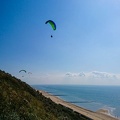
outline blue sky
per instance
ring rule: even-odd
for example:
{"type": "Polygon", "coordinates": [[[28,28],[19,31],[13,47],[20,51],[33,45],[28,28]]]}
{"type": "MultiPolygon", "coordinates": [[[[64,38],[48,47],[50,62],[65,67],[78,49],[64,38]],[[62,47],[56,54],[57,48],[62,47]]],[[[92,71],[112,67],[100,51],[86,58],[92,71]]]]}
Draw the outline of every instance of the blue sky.
{"type": "Polygon", "coordinates": [[[120,20],[120,0],[55,0],[10,0],[5,0],[0,2],[0,65],[0,69],[4,70],[19,78],[23,79],[25,81],[30,84],[88,84],[111,85],[120,85],[120,20]],[[56,31],[53,31],[50,25],[44,23],[49,19],[53,20],[56,24],[57,28],[56,31]],[[29,72],[32,72],[32,75],[27,75],[23,78],[20,77],[19,70],[24,69],[29,72]],[[54,36],[51,39],[51,33],[54,36]],[[81,74],[85,74],[82,77],[81,74]]]}

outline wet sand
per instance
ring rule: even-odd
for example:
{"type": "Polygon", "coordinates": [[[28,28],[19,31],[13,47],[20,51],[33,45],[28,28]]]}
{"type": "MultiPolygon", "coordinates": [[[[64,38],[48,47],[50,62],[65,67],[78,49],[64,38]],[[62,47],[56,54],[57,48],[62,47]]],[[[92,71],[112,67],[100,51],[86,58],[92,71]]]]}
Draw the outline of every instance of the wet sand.
{"type": "Polygon", "coordinates": [[[94,120],[118,120],[118,119],[113,117],[109,115],[107,115],[108,111],[104,110],[102,110],[102,109],[96,112],[91,111],[78,106],[71,103],[65,101],[59,98],[58,97],[46,92],[42,90],[39,90],[40,93],[42,93],[42,95],[48,98],[49,98],[54,102],[58,104],[60,104],[73,110],[74,111],[75,111],[88,117],[94,120]]]}
{"type": "Polygon", "coordinates": [[[105,114],[110,115],[109,110],[105,109],[100,109],[97,111],[96,112],[105,114]]]}

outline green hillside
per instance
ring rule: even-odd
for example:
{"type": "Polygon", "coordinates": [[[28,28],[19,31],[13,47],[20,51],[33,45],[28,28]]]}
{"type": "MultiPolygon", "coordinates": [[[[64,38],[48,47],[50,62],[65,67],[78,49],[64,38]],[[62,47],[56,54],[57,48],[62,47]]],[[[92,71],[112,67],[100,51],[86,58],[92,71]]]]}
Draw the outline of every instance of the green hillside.
{"type": "Polygon", "coordinates": [[[49,99],[44,97],[43,95],[36,91],[30,86],[24,82],[23,82],[19,79],[16,78],[8,73],[4,73],[6,72],[0,70],[0,120],[90,120],[90,119],[76,112],[72,111],[72,110],[61,105],[56,104],[49,99]]]}

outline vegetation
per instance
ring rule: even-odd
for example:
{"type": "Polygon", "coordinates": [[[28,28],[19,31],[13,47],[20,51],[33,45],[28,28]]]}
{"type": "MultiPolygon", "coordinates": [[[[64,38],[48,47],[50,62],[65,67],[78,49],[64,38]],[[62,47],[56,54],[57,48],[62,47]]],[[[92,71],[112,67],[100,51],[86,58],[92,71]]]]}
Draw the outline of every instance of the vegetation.
{"type": "Polygon", "coordinates": [[[24,82],[23,82],[19,79],[18,79],[11,75],[0,70],[0,120],[90,120],[90,119],[83,115],[73,111],[74,110],[72,110],[61,105],[59,105],[53,102],[49,99],[45,97],[30,86],[24,82]]]}

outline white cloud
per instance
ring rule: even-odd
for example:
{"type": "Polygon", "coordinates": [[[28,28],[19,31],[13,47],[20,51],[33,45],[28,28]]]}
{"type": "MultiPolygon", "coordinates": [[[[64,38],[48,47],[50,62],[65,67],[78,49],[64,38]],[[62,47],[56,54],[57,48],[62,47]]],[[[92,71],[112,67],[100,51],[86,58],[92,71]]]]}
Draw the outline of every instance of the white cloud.
{"type": "Polygon", "coordinates": [[[68,72],[64,75],[70,77],[85,77],[85,74],[83,72],[79,73],[72,73],[68,72]]]}
{"type": "Polygon", "coordinates": [[[70,73],[70,72],[65,74],[65,77],[68,77],[69,79],[70,84],[85,84],[90,85],[88,84],[93,85],[120,85],[120,74],[109,73],[105,72],[93,71],[89,72],[85,72],[77,73],[70,73]]]}
{"type": "Polygon", "coordinates": [[[104,72],[94,71],[92,73],[91,71],[91,76],[95,78],[108,79],[120,79],[120,74],[116,74],[104,72]]]}
{"type": "Polygon", "coordinates": [[[82,77],[91,78],[95,78],[108,79],[120,79],[120,74],[116,74],[104,72],[94,71],[90,72],[88,72],[84,73],[86,72],[76,73],[71,73],[69,72],[65,74],[65,76],[72,77],[82,77]]]}

